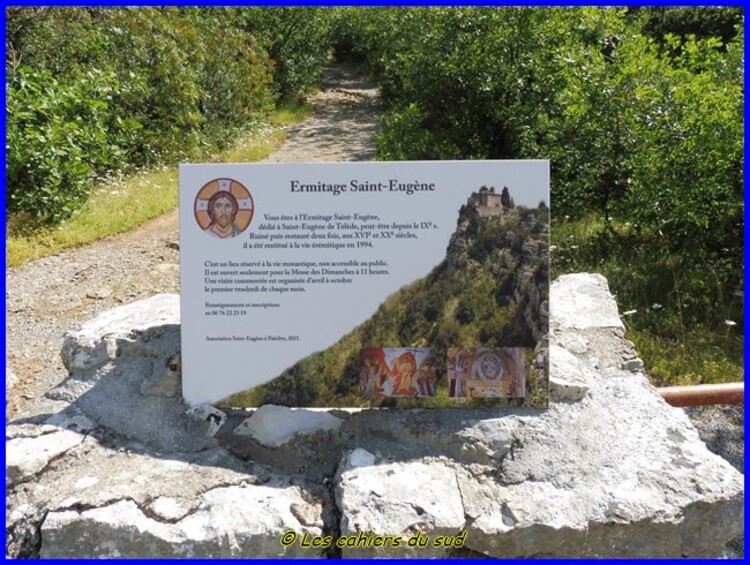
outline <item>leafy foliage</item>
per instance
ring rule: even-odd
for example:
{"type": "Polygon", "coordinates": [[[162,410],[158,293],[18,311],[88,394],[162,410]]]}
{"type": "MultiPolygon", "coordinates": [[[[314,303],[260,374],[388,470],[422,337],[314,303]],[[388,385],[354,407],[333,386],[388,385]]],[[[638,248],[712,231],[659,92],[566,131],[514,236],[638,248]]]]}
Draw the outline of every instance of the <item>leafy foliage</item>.
{"type": "Polygon", "coordinates": [[[662,7],[649,7],[631,8],[627,11],[629,16],[635,18],[642,18],[643,24],[643,32],[656,40],[660,42],[668,35],[674,35],[686,38],[691,35],[701,39],[712,37],[721,39],[722,43],[727,44],[736,37],[737,26],[742,24],[743,10],[738,7],[703,7],[699,9],[683,7],[662,7]]]}
{"type": "Polygon", "coordinates": [[[329,8],[276,8],[247,8],[242,10],[241,14],[244,30],[253,34],[265,48],[273,64],[273,82],[272,89],[282,102],[297,101],[319,83],[323,67],[327,59],[330,42],[329,37],[332,15],[329,8]]]}
{"type": "Polygon", "coordinates": [[[315,8],[8,8],[6,60],[8,104],[9,169],[6,177],[10,212],[24,212],[53,223],[68,218],[85,204],[93,177],[111,170],[144,166],[196,157],[228,146],[234,134],[266,113],[277,102],[299,101],[318,82],[327,57],[330,10],[315,8]]]}
{"type": "MultiPolygon", "coordinates": [[[[379,85],[388,106],[378,144],[383,159],[550,158],[552,177],[553,242],[573,261],[557,267],[558,274],[576,269],[606,270],[617,296],[639,310],[657,303],[678,312],[682,329],[696,323],[721,334],[726,320],[742,320],[743,297],[743,34],[740,8],[649,8],[633,9],[569,8],[454,8],[426,9],[392,8],[343,11],[337,29],[339,50],[364,60],[379,85]],[[555,228],[593,215],[602,220],[589,239],[567,241],[555,228]],[[612,258],[620,270],[606,269],[612,258]]],[[[467,319],[473,315],[472,304],[461,303],[459,312],[467,319]]],[[[636,329],[647,330],[645,320],[636,319],[636,329]]],[[[674,334],[660,318],[661,332],[674,334]]]]}
{"type": "Polygon", "coordinates": [[[187,159],[227,146],[234,134],[266,113],[274,103],[273,65],[262,43],[246,30],[247,18],[242,9],[188,8],[8,8],[7,13],[6,74],[9,167],[6,173],[9,213],[23,212],[52,223],[68,218],[85,204],[95,176],[111,171],[187,159]]]}
{"type": "Polygon", "coordinates": [[[107,147],[109,113],[113,90],[112,85],[116,80],[111,73],[89,72],[85,80],[67,84],[59,81],[48,71],[35,71],[26,67],[16,69],[14,88],[9,90],[7,101],[7,141],[8,147],[6,175],[9,210],[22,210],[54,220],[67,218],[87,200],[90,178],[95,174],[103,171],[124,153],[117,145],[107,147]]]}

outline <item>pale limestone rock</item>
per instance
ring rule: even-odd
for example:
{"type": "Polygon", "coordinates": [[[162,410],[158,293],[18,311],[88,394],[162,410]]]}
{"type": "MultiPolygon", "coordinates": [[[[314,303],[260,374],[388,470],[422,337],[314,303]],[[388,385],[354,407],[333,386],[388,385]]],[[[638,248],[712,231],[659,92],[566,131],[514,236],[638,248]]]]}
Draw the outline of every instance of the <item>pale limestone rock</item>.
{"type": "Polygon", "coordinates": [[[440,462],[409,462],[360,467],[343,472],[336,488],[336,499],[342,513],[341,534],[349,536],[362,532],[370,532],[382,535],[400,536],[403,540],[400,547],[344,549],[343,557],[375,556],[412,556],[427,557],[444,555],[446,550],[429,547],[416,550],[408,546],[407,539],[419,532],[430,536],[459,534],[465,523],[461,498],[454,470],[440,462]]]}
{"type": "Polygon", "coordinates": [[[609,292],[606,279],[600,274],[578,273],[559,277],[554,282],[556,293],[554,297],[550,296],[550,329],[583,330],[593,328],[609,328],[625,329],[619,316],[616,303],[609,292]]]}
{"type": "Polygon", "coordinates": [[[144,396],[141,392],[144,382],[171,370],[169,366],[180,351],[179,295],[159,295],[143,301],[127,305],[102,314],[76,332],[67,335],[61,353],[64,363],[73,371],[71,375],[47,394],[48,398],[69,403],[71,408],[63,411],[63,415],[80,413],[112,433],[136,442],[156,451],[194,452],[214,447],[218,444],[212,434],[213,422],[188,417],[185,413],[186,407],[179,398],[164,396],[172,392],[162,388],[161,394],[144,396]]]}
{"type": "Polygon", "coordinates": [[[512,445],[513,437],[512,431],[515,425],[515,421],[512,416],[507,418],[496,418],[481,420],[473,423],[458,432],[455,436],[462,441],[459,458],[468,462],[478,462],[488,464],[495,464],[508,454],[512,445]]]}
{"type": "Polygon", "coordinates": [[[95,485],[99,482],[99,478],[92,476],[85,476],[75,482],[73,488],[77,490],[81,490],[89,488],[95,485]]]}
{"type": "Polygon", "coordinates": [[[63,429],[67,429],[80,432],[88,432],[96,428],[96,423],[91,419],[80,413],[69,415],[61,412],[53,415],[45,421],[45,425],[57,427],[63,429]]]}
{"type": "Polygon", "coordinates": [[[36,437],[12,439],[6,442],[6,486],[10,486],[27,479],[42,471],[49,463],[53,459],[63,454],[67,451],[79,445],[85,437],[69,430],[61,430],[36,437]]]}
{"type": "Polygon", "coordinates": [[[356,448],[345,456],[342,461],[340,468],[340,473],[349,470],[357,468],[372,466],[376,464],[376,456],[364,449],[360,448],[356,448]]]}
{"type": "Polygon", "coordinates": [[[134,333],[156,325],[174,325],[180,323],[179,295],[171,294],[162,294],[107,311],[82,326],[80,330],[67,334],[61,352],[64,365],[71,372],[95,367],[115,358],[118,350],[118,341],[131,341],[134,333]]]}
{"type": "Polygon", "coordinates": [[[559,401],[576,401],[581,399],[589,389],[589,383],[593,382],[597,377],[596,373],[586,364],[570,352],[556,345],[552,344],[549,351],[550,367],[549,389],[550,395],[550,402],[559,401]]]}
{"type": "Polygon", "coordinates": [[[14,522],[19,520],[31,513],[32,513],[33,509],[31,505],[27,504],[23,504],[11,510],[9,517],[9,521],[14,522]]]}
{"type": "Polygon", "coordinates": [[[159,497],[151,503],[150,510],[160,518],[165,521],[175,521],[181,519],[188,513],[188,509],[184,508],[177,500],[169,497],[159,497]]]}
{"type": "Polygon", "coordinates": [[[214,437],[226,421],[227,417],[226,413],[209,404],[202,404],[188,409],[186,414],[191,417],[208,424],[206,432],[206,437],[214,437]]]}
{"type": "MultiPolygon", "coordinates": [[[[342,535],[370,531],[402,536],[466,534],[465,548],[494,557],[695,557],[720,555],[722,545],[743,530],[743,475],[706,449],[684,413],[667,405],[639,371],[625,370],[636,355],[616,317],[618,311],[602,277],[581,274],[557,279],[550,288],[550,325],[551,401],[549,409],[369,411],[336,412],[340,419],[323,411],[262,407],[233,432],[209,437],[211,416],[191,418],[179,398],[141,395],[142,382],[178,352],[179,326],[161,321],[164,311],[144,312],[128,320],[110,315],[112,332],[101,327],[98,339],[82,333],[80,343],[65,342],[81,366],[31,412],[5,428],[9,446],[25,446],[33,466],[11,462],[16,476],[33,476],[33,480],[11,485],[7,497],[6,550],[9,556],[34,556],[39,547],[44,557],[234,557],[321,556],[323,552],[294,545],[285,551],[277,539],[287,529],[312,535],[336,530],[331,520],[340,513],[342,535]],[[92,433],[80,448],[38,461],[29,441],[46,443],[57,434],[74,434],[74,430],[92,433]],[[338,509],[328,497],[329,486],[335,493],[338,509]]],[[[456,555],[443,548],[410,549],[406,545],[396,551],[343,548],[344,557],[403,555],[418,557],[456,555]]],[[[226,427],[236,427],[244,416],[228,413],[226,427]]]]}
{"type": "Polygon", "coordinates": [[[250,436],[259,443],[268,447],[278,447],[289,441],[298,434],[309,434],[319,431],[335,431],[341,426],[342,420],[326,412],[303,409],[294,409],[286,407],[273,405],[264,405],[256,410],[252,417],[247,419],[234,430],[234,434],[250,436]]]}
{"type": "Polygon", "coordinates": [[[167,360],[163,369],[155,367],[153,374],[145,379],[140,388],[140,392],[146,396],[159,395],[171,398],[176,396],[180,393],[181,387],[181,359],[179,354],[171,357],[167,360]]]}
{"type": "Polygon", "coordinates": [[[316,557],[314,553],[295,544],[286,549],[278,540],[285,531],[292,530],[300,534],[321,535],[323,523],[319,506],[309,514],[316,523],[312,525],[301,524],[291,509],[294,505],[310,507],[298,487],[275,485],[271,486],[235,486],[215,488],[199,496],[197,510],[174,521],[178,514],[176,505],[162,503],[159,510],[168,512],[169,518],[157,511],[158,516],[169,521],[160,521],[147,516],[133,500],[120,500],[108,505],[81,512],[69,511],[50,512],[42,525],[42,557],[132,558],[161,557],[203,558],[304,557],[316,557]]]}

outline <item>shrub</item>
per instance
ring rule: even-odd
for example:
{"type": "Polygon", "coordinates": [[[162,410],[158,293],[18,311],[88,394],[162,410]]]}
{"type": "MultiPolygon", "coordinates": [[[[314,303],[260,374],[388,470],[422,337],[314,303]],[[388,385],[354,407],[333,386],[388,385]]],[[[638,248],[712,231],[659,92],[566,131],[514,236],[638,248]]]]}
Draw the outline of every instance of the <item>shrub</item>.
{"type": "Polygon", "coordinates": [[[48,71],[38,71],[20,66],[9,84],[7,102],[7,163],[6,174],[8,210],[12,212],[22,211],[53,221],[65,219],[84,204],[88,195],[91,177],[115,165],[124,152],[120,147],[108,143],[109,112],[115,78],[112,72],[90,71],[83,82],[62,83],[48,71]]]}
{"type": "Polygon", "coordinates": [[[8,161],[6,180],[9,212],[24,212],[51,222],[62,221],[84,205],[94,176],[113,170],[186,159],[226,145],[232,133],[248,125],[272,104],[270,64],[267,55],[252,36],[241,30],[243,23],[236,10],[157,8],[14,8],[8,10],[6,69],[8,161]]]}
{"type": "Polygon", "coordinates": [[[329,51],[329,33],[333,12],[327,8],[243,8],[240,13],[243,29],[257,38],[269,54],[273,67],[273,80],[272,89],[277,98],[283,102],[292,102],[300,100],[314,87],[318,85],[329,51]]]}

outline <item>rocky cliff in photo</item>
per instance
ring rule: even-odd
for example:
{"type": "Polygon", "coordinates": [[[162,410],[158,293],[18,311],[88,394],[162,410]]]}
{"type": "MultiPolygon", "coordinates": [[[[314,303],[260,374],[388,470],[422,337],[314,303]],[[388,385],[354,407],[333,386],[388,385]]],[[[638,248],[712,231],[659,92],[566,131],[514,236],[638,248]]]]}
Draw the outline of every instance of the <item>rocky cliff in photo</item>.
{"type": "MultiPolygon", "coordinates": [[[[401,289],[386,299],[373,316],[329,348],[297,362],[268,384],[233,395],[221,404],[228,406],[255,406],[269,403],[290,406],[365,406],[358,389],[359,352],[362,347],[433,347],[439,359],[445,359],[444,352],[451,347],[528,347],[530,357],[525,406],[543,407],[547,405],[546,337],[548,325],[549,249],[548,243],[549,209],[542,203],[535,209],[515,205],[506,187],[501,195],[492,188],[483,187],[471,196],[459,212],[456,230],[450,240],[444,260],[425,277],[401,289]]],[[[398,406],[449,406],[453,402],[445,398],[411,400],[399,399],[398,406]]],[[[395,399],[372,399],[368,405],[393,406],[395,399]]]]}

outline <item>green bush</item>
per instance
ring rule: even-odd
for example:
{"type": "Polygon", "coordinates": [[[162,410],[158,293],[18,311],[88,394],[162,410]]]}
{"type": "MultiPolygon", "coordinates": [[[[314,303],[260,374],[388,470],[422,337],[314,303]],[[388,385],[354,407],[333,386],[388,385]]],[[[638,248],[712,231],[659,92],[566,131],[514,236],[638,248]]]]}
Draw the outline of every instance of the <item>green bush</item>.
{"type": "Polygon", "coordinates": [[[382,132],[378,135],[379,157],[385,160],[408,160],[457,159],[461,158],[461,150],[454,140],[441,132],[436,132],[426,129],[423,125],[428,119],[417,103],[413,103],[400,112],[393,112],[386,115],[384,119],[382,132]]]}
{"type": "Polygon", "coordinates": [[[643,18],[643,32],[660,43],[668,34],[677,35],[686,38],[691,35],[703,39],[711,37],[718,37],[726,44],[736,37],[737,26],[742,24],[743,11],[741,7],[702,7],[697,9],[688,7],[665,7],[652,7],[630,8],[628,12],[630,17],[637,18],[643,18]]]}
{"type": "Polygon", "coordinates": [[[213,146],[223,149],[232,139],[231,135],[242,124],[247,124],[270,109],[272,102],[271,92],[272,70],[268,55],[258,40],[243,30],[239,9],[191,9],[188,15],[202,40],[199,46],[194,46],[195,51],[192,55],[198,78],[199,95],[198,107],[201,117],[201,135],[213,146]]]}
{"type": "Polygon", "coordinates": [[[148,165],[189,152],[199,140],[201,117],[198,107],[199,83],[192,46],[200,41],[194,29],[181,19],[176,12],[151,8],[113,10],[104,22],[111,39],[104,54],[112,59],[125,87],[117,98],[118,114],[139,124],[138,135],[133,137],[128,148],[128,162],[137,165],[148,165]]]}
{"type": "Polygon", "coordinates": [[[48,71],[35,71],[26,67],[17,68],[7,96],[7,163],[6,174],[8,211],[21,211],[53,221],[68,217],[86,202],[92,176],[116,165],[124,152],[121,148],[108,142],[109,111],[116,79],[111,72],[90,71],[82,81],[63,84],[48,71]]]}
{"type": "Polygon", "coordinates": [[[316,8],[306,7],[288,8],[274,7],[272,8],[243,8],[240,12],[243,29],[255,36],[264,47],[270,56],[273,68],[273,80],[272,89],[277,98],[282,102],[292,102],[300,100],[313,88],[319,84],[322,72],[327,59],[330,44],[329,35],[334,12],[328,8],[316,8]]]}
{"type": "MultiPolygon", "coordinates": [[[[587,261],[575,260],[561,272],[574,268],[601,269],[609,256],[629,261],[623,246],[631,245],[655,267],[638,260],[637,268],[610,273],[613,288],[624,298],[636,286],[640,302],[631,308],[660,303],[680,309],[681,323],[705,323],[716,330],[727,320],[740,320],[743,306],[743,34],[736,9],[700,9],[503,8],[372,9],[340,10],[334,36],[339,52],[363,59],[380,87],[387,108],[378,142],[379,159],[540,158],[551,160],[553,232],[558,220],[584,218],[593,212],[602,220],[600,230],[586,244],[587,261]]],[[[473,315],[468,303],[462,303],[458,314],[466,320],[473,315]]],[[[585,247],[577,240],[572,256],[582,256],[585,247]]],[[[480,258],[484,248],[480,233],[474,259],[480,258]]]]}
{"type": "Polygon", "coordinates": [[[94,177],[110,171],[191,158],[227,145],[235,133],[260,116],[272,105],[271,65],[264,48],[243,30],[244,21],[237,10],[183,8],[14,8],[7,11],[8,44],[6,49],[8,166],[6,172],[8,211],[27,213],[51,222],[63,220],[84,206],[94,177]]]}
{"type": "Polygon", "coordinates": [[[738,227],[742,225],[743,202],[743,85],[742,32],[729,47],[726,56],[718,50],[720,43],[716,40],[696,41],[693,37],[684,42],[673,36],[667,38],[673,46],[680,46],[681,55],[668,64],[662,63],[653,75],[641,81],[639,94],[643,100],[641,112],[636,115],[632,127],[640,143],[631,161],[632,181],[625,203],[626,218],[660,232],[676,251],[701,249],[707,252],[717,252],[724,248],[741,253],[742,243],[738,227]]]}

